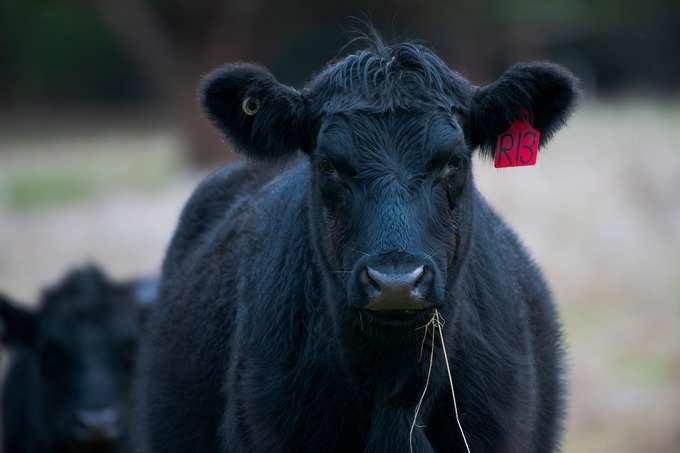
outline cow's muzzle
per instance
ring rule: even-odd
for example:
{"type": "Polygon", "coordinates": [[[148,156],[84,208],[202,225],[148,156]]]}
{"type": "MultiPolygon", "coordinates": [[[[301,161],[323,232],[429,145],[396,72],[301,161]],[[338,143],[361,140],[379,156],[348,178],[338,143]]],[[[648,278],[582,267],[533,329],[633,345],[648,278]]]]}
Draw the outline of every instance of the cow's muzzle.
{"type": "Polygon", "coordinates": [[[353,277],[357,295],[354,299],[361,309],[384,313],[403,313],[416,312],[434,307],[435,272],[430,260],[403,253],[389,253],[367,258],[357,265],[353,277]]]}

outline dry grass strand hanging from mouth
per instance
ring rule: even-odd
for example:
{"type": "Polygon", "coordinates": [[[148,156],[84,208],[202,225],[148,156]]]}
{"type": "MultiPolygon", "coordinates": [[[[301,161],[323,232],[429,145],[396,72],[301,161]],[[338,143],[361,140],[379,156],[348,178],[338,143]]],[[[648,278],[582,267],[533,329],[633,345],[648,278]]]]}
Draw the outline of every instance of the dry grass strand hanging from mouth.
{"type": "Polygon", "coordinates": [[[430,358],[425,386],[417,404],[414,413],[413,421],[410,428],[409,439],[410,452],[413,453],[413,434],[417,424],[417,418],[429,386],[434,359],[434,355],[436,339],[438,337],[440,341],[448,377],[454,409],[454,413],[457,424],[466,448],[467,453],[471,453],[471,451],[460,420],[454,386],[445,343],[443,333],[444,320],[440,313],[435,309],[432,317],[428,323],[424,326],[425,332],[422,343],[419,360],[421,360],[424,347],[427,336],[431,328],[431,345],[430,358]]]}

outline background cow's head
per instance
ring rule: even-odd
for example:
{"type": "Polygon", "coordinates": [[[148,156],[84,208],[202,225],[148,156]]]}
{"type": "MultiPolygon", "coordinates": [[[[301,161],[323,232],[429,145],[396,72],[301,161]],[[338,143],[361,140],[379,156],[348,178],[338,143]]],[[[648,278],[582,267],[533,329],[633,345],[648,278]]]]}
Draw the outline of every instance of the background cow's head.
{"type": "Polygon", "coordinates": [[[383,318],[402,319],[418,311],[443,304],[469,245],[474,195],[470,162],[475,149],[490,157],[497,139],[523,111],[541,133],[543,146],[565,122],[577,97],[576,80],[567,70],[551,63],[518,64],[508,69],[497,81],[481,88],[471,84],[425,47],[408,43],[388,47],[378,42],[373,48],[349,56],[327,67],[301,91],[279,84],[265,68],[244,64],[228,65],[214,72],[203,85],[203,107],[228,139],[253,158],[271,160],[303,151],[311,161],[311,209],[318,251],[331,272],[347,292],[350,306],[369,310],[383,318]]]}
{"type": "MultiPolygon", "coordinates": [[[[16,353],[16,370],[11,370],[26,378],[23,382],[15,381],[11,383],[25,388],[6,388],[6,392],[28,392],[34,407],[25,410],[37,410],[43,426],[41,433],[47,446],[64,451],[115,451],[123,435],[123,424],[140,326],[146,312],[149,292],[143,288],[144,296],[139,303],[137,291],[141,287],[138,283],[120,284],[112,283],[94,266],[72,272],[61,282],[44,293],[42,303],[37,311],[30,311],[0,295],[0,340],[16,353]]],[[[145,281],[142,286],[153,284],[145,281]]]]}

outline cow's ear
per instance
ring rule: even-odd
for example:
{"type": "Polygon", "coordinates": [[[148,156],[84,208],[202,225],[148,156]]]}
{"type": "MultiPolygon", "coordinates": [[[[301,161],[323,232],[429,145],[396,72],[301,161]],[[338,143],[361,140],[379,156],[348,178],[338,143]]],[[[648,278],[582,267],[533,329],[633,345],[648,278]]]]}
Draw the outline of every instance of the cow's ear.
{"type": "Polygon", "coordinates": [[[4,295],[0,294],[0,343],[7,345],[14,346],[18,345],[31,346],[34,340],[36,327],[35,315],[31,312],[25,309],[21,308],[14,302],[4,295]]]}
{"type": "Polygon", "coordinates": [[[228,140],[251,157],[258,159],[274,159],[295,153],[299,149],[307,149],[306,104],[303,96],[298,90],[280,83],[264,68],[250,64],[230,64],[217,69],[204,79],[201,89],[201,102],[208,116],[222,132],[228,140]]]}
{"type": "Polygon", "coordinates": [[[139,318],[142,326],[145,325],[153,307],[156,305],[158,300],[160,287],[160,277],[156,275],[152,275],[138,279],[132,282],[130,288],[134,303],[135,303],[139,311],[139,318]]]}
{"type": "Polygon", "coordinates": [[[471,148],[479,148],[486,155],[492,154],[495,149],[498,136],[507,130],[513,121],[526,115],[534,127],[541,133],[541,147],[564,125],[575,105],[579,94],[578,82],[574,75],[566,69],[556,64],[541,62],[533,62],[514,65],[504,72],[499,79],[488,85],[479,88],[474,95],[466,119],[466,140],[471,148]]]}

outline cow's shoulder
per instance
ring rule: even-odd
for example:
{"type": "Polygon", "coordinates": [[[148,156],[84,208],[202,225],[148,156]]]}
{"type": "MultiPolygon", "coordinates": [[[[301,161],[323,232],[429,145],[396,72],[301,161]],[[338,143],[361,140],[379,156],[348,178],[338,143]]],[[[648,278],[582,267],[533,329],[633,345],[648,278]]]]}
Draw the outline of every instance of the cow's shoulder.
{"type": "Polygon", "coordinates": [[[190,196],[183,208],[166,257],[166,266],[179,261],[186,259],[189,252],[196,249],[197,245],[205,241],[209,233],[220,226],[228,212],[233,210],[234,205],[246,198],[250,198],[281,171],[280,166],[271,164],[242,161],[224,167],[208,175],[196,188],[190,196]]]}

